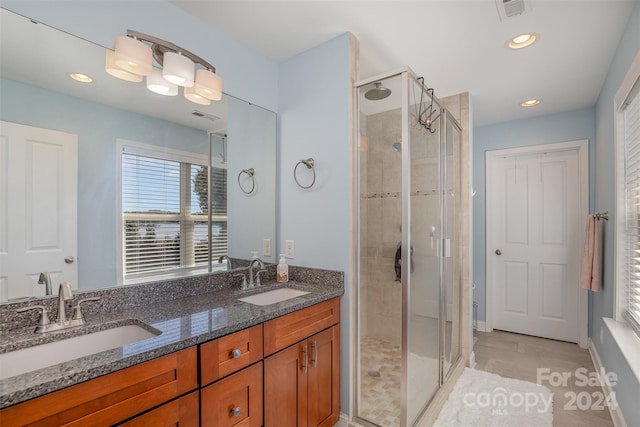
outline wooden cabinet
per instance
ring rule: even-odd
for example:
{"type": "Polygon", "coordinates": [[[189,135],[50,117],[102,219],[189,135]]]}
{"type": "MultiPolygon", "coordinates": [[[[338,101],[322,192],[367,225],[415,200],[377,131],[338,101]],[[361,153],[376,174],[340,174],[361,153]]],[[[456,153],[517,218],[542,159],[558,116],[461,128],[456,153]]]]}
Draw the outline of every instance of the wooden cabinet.
{"type": "Polygon", "coordinates": [[[156,426],[267,427],[332,427],[339,419],[340,331],[339,298],[335,298],[205,343],[100,377],[0,410],[0,426],[59,426],[116,425],[130,427],[156,426]]]}
{"type": "Polygon", "coordinates": [[[266,358],[264,362],[264,387],[265,427],[331,427],[339,420],[340,335],[339,324],[339,299],[334,299],[273,320],[265,324],[265,354],[268,348],[276,349],[290,341],[291,337],[300,337],[301,331],[312,331],[312,336],[301,334],[304,339],[266,358]],[[284,336],[278,337],[279,332],[284,336]],[[268,341],[276,345],[267,344],[268,341]],[[321,330],[324,325],[327,329],[321,330]]]}
{"type": "Polygon", "coordinates": [[[202,426],[211,427],[229,427],[233,426],[252,427],[261,427],[263,420],[263,364],[260,362],[202,389],[200,402],[202,426]]]}
{"type": "Polygon", "coordinates": [[[193,347],[168,355],[82,383],[3,409],[0,413],[1,425],[12,426],[35,425],[76,426],[99,425],[112,425],[127,419],[197,388],[197,349],[193,347]]]}
{"type": "Polygon", "coordinates": [[[271,320],[264,323],[264,354],[267,356],[309,337],[314,334],[340,322],[340,302],[338,297],[271,320]]]}
{"type": "Polygon", "coordinates": [[[228,335],[205,344],[200,345],[200,357],[201,385],[206,385],[239,370],[263,359],[263,339],[262,324],[228,335]]]}
{"type": "Polygon", "coordinates": [[[120,427],[138,427],[161,426],[198,427],[200,424],[199,411],[199,392],[195,391],[185,396],[181,397],[123,423],[118,425],[120,427]]]}

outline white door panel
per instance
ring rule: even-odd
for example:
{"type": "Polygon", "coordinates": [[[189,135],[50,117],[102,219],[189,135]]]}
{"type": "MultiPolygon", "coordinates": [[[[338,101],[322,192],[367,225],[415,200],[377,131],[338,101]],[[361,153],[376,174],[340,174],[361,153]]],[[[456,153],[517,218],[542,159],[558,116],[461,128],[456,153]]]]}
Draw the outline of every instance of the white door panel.
{"type": "Polygon", "coordinates": [[[23,297],[44,295],[45,287],[37,283],[40,272],[50,272],[54,286],[63,281],[71,281],[73,288],[77,287],[77,227],[77,136],[65,133],[0,121],[0,163],[4,165],[0,178],[0,184],[5,190],[0,192],[3,207],[0,211],[0,229],[5,240],[0,237],[4,249],[0,253],[0,300],[4,300],[23,297]],[[65,263],[65,257],[73,257],[74,263],[65,263]]]}
{"type": "Polygon", "coordinates": [[[490,276],[486,278],[492,285],[493,328],[574,342],[578,342],[578,305],[583,216],[581,205],[581,187],[578,149],[561,151],[507,156],[495,159],[487,171],[488,199],[491,215],[487,218],[491,235],[486,236],[493,246],[487,254],[490,276]]]}

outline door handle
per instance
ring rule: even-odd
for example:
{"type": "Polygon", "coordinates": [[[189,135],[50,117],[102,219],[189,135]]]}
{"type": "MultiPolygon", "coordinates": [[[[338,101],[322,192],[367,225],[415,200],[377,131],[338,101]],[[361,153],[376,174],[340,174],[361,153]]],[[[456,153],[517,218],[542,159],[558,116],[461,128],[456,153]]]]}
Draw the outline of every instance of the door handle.
{"type": "Polygon", "coordinates": [[[495,254],[499,256],[502,255],[502,251],[499,249],[498,248],[495,252],[495,254]]]}
{"type": "Polygon", "coordinates": [[[68,264],[72,264],[74,261],[74,257],[72,256],[67,256],[66,258],[65,256],[64,262],[68,264]]]}

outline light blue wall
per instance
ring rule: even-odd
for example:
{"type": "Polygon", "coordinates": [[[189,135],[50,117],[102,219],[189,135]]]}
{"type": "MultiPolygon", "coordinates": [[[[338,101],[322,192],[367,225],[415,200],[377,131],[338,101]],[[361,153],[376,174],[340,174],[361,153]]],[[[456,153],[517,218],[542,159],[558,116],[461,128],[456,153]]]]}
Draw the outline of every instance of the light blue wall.
{"type": "MultiPolygon", "coordinates": [[[[474,301],[478,301],[478,320],[484,321],[486,317],[485,307],[486,277],[486,238],[485,233],[486,217],[485,151],[559,142],[581,140],[585,139],[589,140],[589,175],[593,176],[595,165],[594,149],[595,143],[595,112],[593,108],[579,110],[479,127],[474,128],[473,155],[473,187],[476,193],[473,199],[473,279],[476,286],[474,293],[474,301]]],[[[590,209],[593,209],[594,191],[594,184],[591,178],[590,183],[590,209]]]]}
{"type": "Polygon", "coordinates": [[[10,0],[0,0],[0,6],[7,9],[106,47],[113,48],[116,36],[126,34],[127,28],[167,40],[185,48],[214,65],[217,72],[224,80],[224,92],[274,111],[277,109],[277,91],[278,65],[214,27],[189,14],[166,0],[140,0],[116,1],[110,0],[74,1],[54,0],[47,1],[39,0],[20,1],[10,0]]]}
{"type": "Polygon", "coordinates": [[[163,120],[140,115],[5,79],[1,79],[2,95],[0,99],[0,120],[76,134],[78,139],[78,255],[78,286],[84,290],[116,285],[116,246],[117,242],[116,209],[116,139],[122,139],[208,155],[208,133],[163,120]]]}
{"type": "MultiPolygon", "coordinates": [[[[279,77],[280,187],[279,215],[280,219],[279,241],[295,240],[295,257],[289,264],[345,271],[346,289],[342,300],[341,321],[341,412],[349,413],[349,309],[350,303],[349,286],[351,273],[351,215],[352,161],[350,111],[350,39],[347,33],[305,52],[281,64],[279,77]],[[317,175],[316,183],[310,190],[304,190],[296,186],[293,177],[293,169],[297,162],[308,157],[314,158],[317,175]]],[[[307,168],[297,168],[302,180],[307,168]]]]}
{"type": "MultiPolygon", "coordinates": [[[[640,49],[640,3],[637,3],[615,55],[596,105],[596,130],[595,207],[597,211],[610,211],[610,218],[615,218],[616,206],[615,202],[614,115],[613,103],[615,95],[628,69],[640,49]]],[[[614,272],[615,268],[614,251],[614,230],[612,224],[605,230],[604,243],[603,288],[601,292],[593,294],[591,316],[591,335],[598,353],[606,370],[617,373],[619,381],[615,388],[617,398],[628,426],[640,426],[640,383],[631,371],[627,363],[602,320],[603,317],[612,317],[614,313],[614,272]],[[604,343],[600,344],[599,337],[601,328],[604,332],[604,343]]]]}

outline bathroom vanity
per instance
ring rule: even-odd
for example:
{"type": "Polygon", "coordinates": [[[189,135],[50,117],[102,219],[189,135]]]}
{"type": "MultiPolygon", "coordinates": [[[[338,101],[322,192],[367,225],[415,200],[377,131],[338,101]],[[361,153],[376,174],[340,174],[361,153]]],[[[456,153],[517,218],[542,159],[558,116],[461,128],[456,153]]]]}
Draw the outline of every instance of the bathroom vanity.
{"type": "MultiPolygon", "coordinates": [[[[283,287],[277,284],[242,292],[233,288],[127,309],[116,314],[102,313],[102,324],[109,324],[109,316],[135,318],[162,332],[158,336],[125,346],[5,379],[0,381],[0,423],[8,425],[115,425],[138,426],[156,425],[160,419],[163,424],[222,426],[332,426],[339,420],[340,298],[342,286],[312,284],[299,281],[286,284],[291,288],[306,290],[308,294],[265,306],[260,306],[238,301],[240,297],[283,287]]],[[[20,346],[20,339],[16,338],[13,346],[20,346]]]]}

